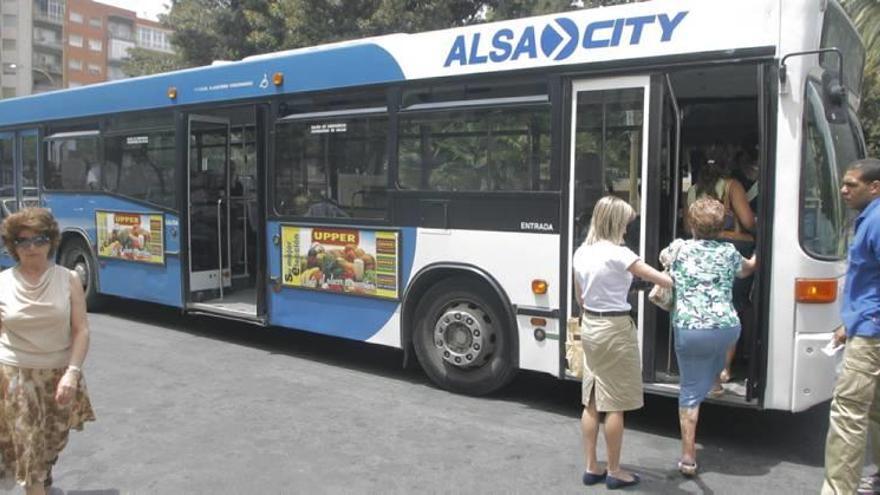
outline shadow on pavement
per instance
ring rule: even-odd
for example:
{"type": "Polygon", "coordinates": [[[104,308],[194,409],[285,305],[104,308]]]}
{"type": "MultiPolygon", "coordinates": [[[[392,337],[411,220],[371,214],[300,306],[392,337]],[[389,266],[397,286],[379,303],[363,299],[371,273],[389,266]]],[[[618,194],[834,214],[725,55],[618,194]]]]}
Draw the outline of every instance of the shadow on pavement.
{"type": "MultiPolygon", "coordinates": [[[[762,476],[782,462],[817,467],[823,466],[824,441],[827,430],[828,402],[796,414],[778,411],[764,411],[709,404],[702,405],[697,436],[701,474],[714,472],[737,476],[762,476]]],[[[433,386],[412,357],[413,365],[402,368],[403,353],[397,349],[339,338],[273,327],[266,328],[210,317],[182,315],[178,309],[126,300],[124,304],[110,304],[103,314],[263,350],[271,354],[287,355],[412,383],[433,386]]],[[[581,411],[579,382],[561,380],[541,373],[521,372],[509,386],[485,399],[514,402],[579,421],[581,411]]],[[[676,398],[647,395],[643,409],[626,414],[626,429],[675,440],[679,438],[676,398]]],[[[673,481],[683,481],[673,466],[678,454],[677,450],[670,452],[670,470],[647,470],[634,467],[652,478],[673,481]]],[[[699,478],[689,481],[704,493],[713,493],[699,478]]],[[[89,495],[119,493],[112,491],[68,492],[68,495],[89,495]]]]}
{"type": "Polygon", "coordinates": [[[120,491],[116,489],[107,489],[85,490],[77,490],[65,491],[59,488],[53,487],[47,490],[47,495],[120,495],[120,491]]]}

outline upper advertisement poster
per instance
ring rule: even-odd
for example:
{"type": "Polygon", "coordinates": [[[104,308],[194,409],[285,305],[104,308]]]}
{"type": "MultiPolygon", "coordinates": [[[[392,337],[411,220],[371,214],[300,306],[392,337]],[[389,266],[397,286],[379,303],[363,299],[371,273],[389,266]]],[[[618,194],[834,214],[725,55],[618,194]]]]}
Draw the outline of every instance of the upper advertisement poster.
{"type": "Polygon", "coordinates": [[[395,231],[309,227],[282,225],[281,229],[282,253],[281,260],[284,286],[391,299],[399,299],[399,233],[395,231]]]}
{"type": "Polygon", "coordinates": [[[98,253],[100,257],[156,264],[164,264],[164,241],[163,237],[164,227],[163,214],[97,211],[96,218],[98,253]]]}

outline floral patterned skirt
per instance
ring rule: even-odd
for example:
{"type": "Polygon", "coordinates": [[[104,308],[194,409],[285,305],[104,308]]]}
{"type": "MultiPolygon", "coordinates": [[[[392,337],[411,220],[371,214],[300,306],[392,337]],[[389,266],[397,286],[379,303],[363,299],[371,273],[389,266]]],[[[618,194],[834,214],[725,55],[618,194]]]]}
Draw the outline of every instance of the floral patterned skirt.
{"type": "Polygon", "coordinates": [[[57,385],[67,368],[49,369],[22,368],[0,363],[0,487],[10,487],[15,484],[42,484],[55,461],[67,442],[70,429],[82,430],[84,422],[96,420],[82,376],[75,397],[65,406],[58,405],[54,397],[57,385]]]}

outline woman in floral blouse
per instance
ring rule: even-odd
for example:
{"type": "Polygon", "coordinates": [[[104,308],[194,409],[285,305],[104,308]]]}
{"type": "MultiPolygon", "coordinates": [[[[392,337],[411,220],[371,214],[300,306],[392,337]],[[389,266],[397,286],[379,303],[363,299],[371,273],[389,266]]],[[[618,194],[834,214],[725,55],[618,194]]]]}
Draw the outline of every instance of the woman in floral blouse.
{"type": "Polygon", "coordinates": [[[740,321],[732,303],[732,288],[735,277],[748,277],[756,267],[756,258],[744,259],[732,244],[715,239],[723,227],[725,211],[723,204],[715,199],[703,198],[695,201],[688,209],[688,219],[694,240],[675,240],[661,255],[661,259],[673,259],[670,271],[673,279],[676,305],[672,316],[675,339],[675,349],[680,371],[679,415],[682,439],[682,455],[678,465],[680,472],[688,477],[697,473],[695,436],[700,404],[710,393],[719,394],[723,391],[718,380],[719,374],[724,367],[726,351],[737,339],[741,330],[740,321]]]}

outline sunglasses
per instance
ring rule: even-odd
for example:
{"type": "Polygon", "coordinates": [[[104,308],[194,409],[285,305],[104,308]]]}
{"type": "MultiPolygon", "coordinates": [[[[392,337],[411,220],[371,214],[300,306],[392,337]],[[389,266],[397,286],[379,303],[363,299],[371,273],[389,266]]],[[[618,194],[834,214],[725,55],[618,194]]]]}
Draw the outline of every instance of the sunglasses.
{"type": "Polygon", "coordinates": [[[33,237],[25,238],[16,238],[13,242],[16,248],[27,248],[32,246],[36,247],[40,247],[50,244],[50,238],[46,235],[38,235],[33,237]]]}

